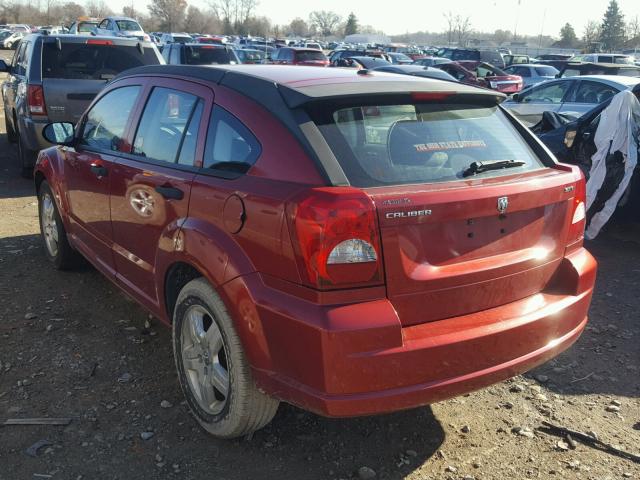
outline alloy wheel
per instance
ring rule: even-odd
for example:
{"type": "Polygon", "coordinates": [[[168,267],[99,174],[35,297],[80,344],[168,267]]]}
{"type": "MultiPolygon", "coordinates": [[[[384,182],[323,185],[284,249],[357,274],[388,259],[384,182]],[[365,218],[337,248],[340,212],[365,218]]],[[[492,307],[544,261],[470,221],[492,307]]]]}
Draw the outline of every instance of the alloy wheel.
{"type": "Polygon", "coordinates": [[[182,325],[181,338],[181,351],[182,361],[189,386],[201,408],[207,413],[213,415],[219,414],[225,408],[230,392],[230,381],[223,336],[216,322],[205,308],[199,305],[193,305],[187,311],[182,325]]]}
{"type": "Polygon", "coordinates": [[[41,212],[41,218],[42,230],[46,247],[51,257],[55,257],[58,253],[59,238],[58,237],[58,228],[53,200],[50,194],[45,192],[42,197],[41,212]]]}

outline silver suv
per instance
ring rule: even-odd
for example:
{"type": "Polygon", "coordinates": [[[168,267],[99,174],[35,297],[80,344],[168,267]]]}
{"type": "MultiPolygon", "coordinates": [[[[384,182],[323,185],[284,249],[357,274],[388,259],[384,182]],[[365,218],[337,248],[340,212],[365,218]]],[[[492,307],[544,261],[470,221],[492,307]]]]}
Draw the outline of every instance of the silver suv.
{"type": "Polygon", "coordinates": [[[29,177],[38,151],[52,145],[41,136],[44,126],[50,122],[76,122],[103,86],[122,71],[144,65],[155,65],[164,63],[156,47],[150,42],[144,42],[134,39],[107,37],[33,34],[25,37],[18,47],[9,66],[0,59],[0,72],[7,72],[8,76],[1,87],[4,107],[7,137],[11,143],[17,143],[23,176],[29,177]]]}

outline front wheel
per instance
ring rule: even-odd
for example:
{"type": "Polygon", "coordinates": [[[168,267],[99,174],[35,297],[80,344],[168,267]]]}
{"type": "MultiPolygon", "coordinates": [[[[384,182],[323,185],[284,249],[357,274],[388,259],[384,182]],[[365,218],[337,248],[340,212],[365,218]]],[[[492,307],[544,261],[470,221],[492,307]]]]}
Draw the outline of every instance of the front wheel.
{"type": "Polygon", "coordinates": [[[38,197],[38,205],[41,235],[45,248],[45,253],[47,257],[55,266],[59,270],[64,270],[72,268],[76,266],[80,258],[78,253],[74,250],[68,242],[66,231],[59,213],[54,196],[48,183],[45,180],[40,186],[38,197]]]}
{"type": "Polygon", "coordinates": [[[279,402],[258,390],[252,378],[249,365],[232,320],[219,296],[204,279],[200,278],[191,281],[182,289],[178,297],[173,318],[173,347],[179,382],[192,412],[202,427],[217,438],[234,438],[251,433],[263,427],[271,421],[277,410],[279,402]]]}

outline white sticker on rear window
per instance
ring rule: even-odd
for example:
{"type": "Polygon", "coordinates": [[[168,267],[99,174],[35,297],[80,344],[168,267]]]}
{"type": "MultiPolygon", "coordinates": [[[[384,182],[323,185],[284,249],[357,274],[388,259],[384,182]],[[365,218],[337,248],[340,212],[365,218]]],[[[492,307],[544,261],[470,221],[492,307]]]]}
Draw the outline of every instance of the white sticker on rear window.
{"type": "Polygon", "coordinates": [[[466,149],[477,148],[487,148],[487,144],[482,140],[472,140],[470,141],[460,141],[438,142],[433,142],[413,145],[418,153],[425,153],[446,150],[466,149]]]}

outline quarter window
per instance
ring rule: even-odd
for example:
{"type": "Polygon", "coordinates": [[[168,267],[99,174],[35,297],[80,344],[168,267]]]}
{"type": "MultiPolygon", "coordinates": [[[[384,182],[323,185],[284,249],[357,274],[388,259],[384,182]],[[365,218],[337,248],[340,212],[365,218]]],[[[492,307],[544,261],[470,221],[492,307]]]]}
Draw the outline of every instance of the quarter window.
{"type": "Polygon", "coordinates": [[[532,102],[539,103],[544,103],[557,104],[561,103],[572,82],[566,81],[568,82],[560,82],[535,88],[531,91],[525,94],[520,96],[521,102],[526,103],[532,102]]]}
{"type": "Polygon", "coordinates": [[[214,107],[207,135],[204,160],[204,168],[221,171],[225,171],[237,173],[246,173],[256,161],[260,154],[260,144],[252,133],[235,117],[225,110],[219,107],[214,107]]]}
{"type": "MultiPolygon", "coordinates": [[[[191,121],[199,99],[195,96],[187,93],[165,88],[155,87],[152,92],[147,102],[137,130],[133,144],[133,154],[164,162],[175,163],[186,132],[191,121]]],[[[191,164],[193,161],[193,155],[191,155],[191,164]]]]}
{"type": "Polygon", "coordinates": [[[113,151],[122,151],[123,140],[128,119],[135,104],[140,90],[140,86],[127,86],[112,91],[108,93],[98,101],[88,113],[84,125],[81,144],[94,149],[113,151]]]}
{"type": "Polygon", "coordinates": [[[578,103],[595,104],[599,104],[610,98],[619,92],[617,89],[609,85],[590,81],[581,81],[579,86],[576,91],[574,97],[573,102],[578,103]]]}

